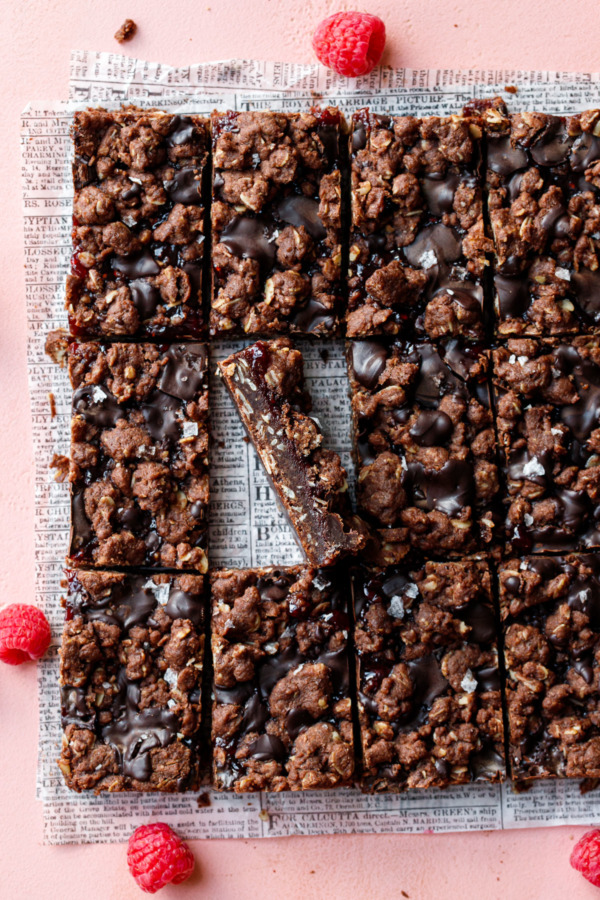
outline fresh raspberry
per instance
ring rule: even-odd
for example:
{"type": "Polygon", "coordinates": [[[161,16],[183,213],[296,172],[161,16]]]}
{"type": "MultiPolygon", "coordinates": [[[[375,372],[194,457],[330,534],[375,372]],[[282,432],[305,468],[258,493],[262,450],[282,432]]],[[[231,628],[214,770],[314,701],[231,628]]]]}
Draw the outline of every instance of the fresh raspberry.
{"type": "Polygon", "coordinates": [[[34,606],[23,604],[12,604],[0,609],[0,660],[11,665],[19,665],[30,660],[36,660],[43,656],[49,646],[51,639],[51,630],[47,619],[43,612],[34,606]]]}
{"type": "Polygon", "coordinates": [[[312,44],[319,61],[342,76],[355,77],[367,74],[378,64],[382,56],[386,39],[385,25],[379,17],[371,14],[359,12],[339,12],[324,19],[317,28],[313,37],[312,44]]]}
{"type": "Polygon", "coordinates": [[[583,835],[573,848],[570,858],[570,862],[571,866],[581,873],[585,878],[595,886],[600,887],[600,829],[594,829],[583,835]]]}
{"type": "Polygon", "coordinates": [[[139,887],[146,893],[154,893],[168,884],[179,884],[190,876],[194,868],[194,858],[187,844],[178,837],[166,823],[155,823],[139,827],[130,837],[127,856],[129,868],[139,887]]]}

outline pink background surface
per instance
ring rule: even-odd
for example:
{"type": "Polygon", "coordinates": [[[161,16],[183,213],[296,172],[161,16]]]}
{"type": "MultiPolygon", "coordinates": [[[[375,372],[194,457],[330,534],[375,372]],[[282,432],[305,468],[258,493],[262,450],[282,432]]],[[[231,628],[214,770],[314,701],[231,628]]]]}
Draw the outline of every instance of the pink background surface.
{"type": "MultiPolygon", "coordinates": [[[[364,8],[383,17],[389,34],[384,62],[415,67],[520,67],[563,70],[593,70],[599,67],[600,22],[597,0],[390,0],[352,4],[311,0],[69,0],[0,0],[0,82],[3,86],[2,108],[0,250],[2,255],[0,353],[0,548],[0,602],[33,602],[33,501],[32,452],[25,361],[25,317],[18,136],[19,113],[29,100],[66,97],[69,51],[73,48],[108,50],[178,65],[236,56],[311,62],[310,34],[322,17],[341,8],[364,8]],[[138,35],[120,51],[112,36],[127,15],[139,23],[138,35]]],[[[198,871],[186,885],[161,891],[160,898],[186,897],[308,900],[350,898],[427,900],[440,897],[485,900],[526,900],[600,897],[600,893],[569,868],[568,855],[582,828],[561,828],[500,833],[409,836],[340,836],[253,841],[194,841],[198,871]]],[[[5,897],[109,900],[142,896],[126,870],[124,845],[51,847],[42,845],[41,807],[34,799],[37,721],[35,667],[0,670],[0,894],[5,897]]]]}

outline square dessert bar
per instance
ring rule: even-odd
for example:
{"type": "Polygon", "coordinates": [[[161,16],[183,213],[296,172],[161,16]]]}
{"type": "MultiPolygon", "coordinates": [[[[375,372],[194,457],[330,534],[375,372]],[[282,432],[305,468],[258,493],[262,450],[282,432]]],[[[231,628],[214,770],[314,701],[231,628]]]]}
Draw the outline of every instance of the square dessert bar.
{"type": "Polygon", "coordinates": [[[74,186],[72,271],[68,278],[66,304],[73,337],[125,336],[178,338],[199,336],[202,328],[201,289],[205,213],[202,192],[210,140],[207,119],[131,107],[112,112],[97,108],[75,113],[72,131],[74,147],[73,180],[74,186]]]}
{"type": "Polygon", "coordinates": [[[80,569],[69,571],[65,623],[60,654],[60,680],[64,736],[61,756],[58,763],[69,788],[78,791],[181,791],[197,787],[203,758],[201,735],[201,701],[206,618],[205,613],[204,578],[198,575],[132,574],[80,569]]]}
{"type": "Polygon", "coordinates": [[[504,109],[493,108],[484,112],[487,134],[487,179],[489,195],[489,213],[495,245],[495,290],[496,330],[498,335],[535,335],[548,336],[597,329],[600,324],[600,109],[566,117],[534,112],[507,115],[504,109]]]}
{"type": "Polygon", "coordinates": [[[460,556],[491,544],[495,525],[494,503],[499,488],[496,458],[496,448],[488,386],[488,356],[474,346],[463,344],[457,339],[435,345],[429,342],[415,343],[399,340],[373,339],[349,343],[348,360],[358,466],[358,510],[378,534],[381,545],[376,564],[398,563],[412,548],[431,556],[460,556]]]}
{"type": "Polygon", "coordinates": [[[480,147],[482,132],[480,115],[416,118],[412,116],[395,117],[375,114],[365,109],[353,116],[351,147],[352,214],[347,331],[349,338],[382,333],[433,338],[459,336],[478,339],[484,335],[483,298],[483,275],[492,246],[484,231],[480,147]]]}
{"type": "Polygon", "coordinates": [[[214,780],[216,788],[239,792],[323,789],[350,785],[354,769],[353,734],[349,680],[348,640],[349,622],[348,611],[349,585],[339,571],[299,567],[216,571],[211,574],[212,648],[214,671],[212,725],[214,780]]]}
{"type": "Polygon", "coordinates": [[[510,764],[515,779],[557,777],[600,778],[599,662],[600,658],[600,557],[595,554],[574,554],[565,556],[515,558],[501,563],[499,571],[500,604],[504,631],[504,650],[507,679],[505,692],[508,715],[510,764]]]}
{"type": "Polygon", "coordinates": [[[504,739],[496,623],[492,602],[490,571],[483,561],[428,563],[414,572],[407,567],[357,571],[354,582],[359,718],[364,762],[363,787],[370,791],[399,791],[412,788],[442,787],[474,781],[497,781],[504,777],[504,739]]]}
{"type": "Polygon", "coordinates": [[[493,350],[498,436],[504,459],[507,552],[520,554],[545,550],[572,550],[600,547],[600,380],[600,337],[576,337],[563,344],[560,340],[510,339],[507,346],[493,350]]]}
{"type": "Polygon", "coordinates": [[[289,338],[279,338],[271,341],[260,341],[234,354],[219,364],[219,370],[232,396],[241,418],[269,476],[309,562],[314,565],[324,566],[332,564],[341,556],[357,552],[364,544],[364,537],[353,528],[346,473],[336,452],[322,448],[323,438],[318,420],[310,416],[311,401],[304,389],[303,357],[300,351],[294,348],[289,338]]]}
{"type": "Polygon", "coordinates": [[[70,343],[68,355],[69,373],[73,389],[70,474],[72,506],[71,556],[74,561],[102,566],[160,566],[193,569],[204,573],[207,569],[206,548],[208,495],[208,399],[207,352],[205,344],[174,344],[168,347],[151,344],[70,343]]]}
{"type": "Polygon", "coordinates": [[[308,333],[320,336],[332,335],[338,330],[340,306],[341,236],[340,135],[342,119],[338,109],[328,108],[301,113],[255,112],[213,113],[213,193],[212,216],[213,254],[213,284],[210,334],[247,334],[308,333]]]}

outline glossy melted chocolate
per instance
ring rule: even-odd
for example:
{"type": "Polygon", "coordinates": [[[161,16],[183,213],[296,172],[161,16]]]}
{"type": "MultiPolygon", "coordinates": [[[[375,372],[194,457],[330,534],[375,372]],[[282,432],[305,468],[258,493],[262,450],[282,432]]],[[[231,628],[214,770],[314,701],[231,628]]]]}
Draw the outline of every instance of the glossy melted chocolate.
{"type": "Polygon", "coordinates": [[[493,709],[501,730],[502,721],[496,623],[492,605],[489,570],[484,563],[459,562],[442,564],[428,563],[425,569],[411,573],[407,567],[375,571],[358,570],[353,581],[358,659],[359,716],[365,760],[363,786],[368,791],[397,791],[412,787],[442,786],[472,781],[495,781],[504,777],[503,735],[482,729],[462,751],[460,760],[444,751],[444,737],[460,720],[477,730],[478,709],[493,709]],[[413,753],[396,750],[396,742],[404,748],[414,747],[413,753]],[[435,709],[435,729],[429,719],[435,709]],[[379,752],[370,749],[379,740],[379,752]]]}
{"type": "Polygon", "coordinates": [[[118,199],[113,216],[104,224],[110,228],[114,222],[127,232],[128,246],[124,253],[100,248],[96,254],[89,250],[89,234],[74,217],[72,272],[67,284],[67,304],[71,334],[79,338],[131,336],[169,339],[198,338],[202,331],[201,285],[204,234],[173,234],[172,239],[161,240],[153,232],[169,219],[176,203],[198,212],[203,219],[202,192],[209,145],[208,121],[200,117],[174,116],[158,147],[149,150],[144,172],[137,171],[135,163],[127,164],[127,142],[138,148],[141,141],[134,132],[139,121],[142,132],[156,119],[157,131],[163,128],[164,113],[130,110],[114,112],[102,125],[106,146],[97,158],[90,149],[102,141],[89,114],[76,114],[73,132],[75,159],[73,167],[76,207],[78,193],[92,185],[112,196],[109,185],[128,178],[129,190],[113,188],[118,199]],[[121,153],[117,147],[122,134],[128,134],[121,153]],[[116,299],[124,292],[128,296],[124,301],[116,299]],[[115,302],[125,308],[116,311],[115,302]]]}
{"type": "MultiPolygon", "coordinates": [[[[69,586],[66,608],[67,625],[63,639],[61,675],[62,728],[91,730],[94,734],[97,760],[102,761],[99,745],[110,745],[116,753],[118,771],[100,771],[94,787],[98,790],[187,790],[197,781],[200,758],[201,681],[193,679],[187,690],[177,678],[187,665],[202,673],[205,608],[202,577],[186,575],[182,585],[180,577],[71,570],[68,574],[69,586]],[[193,647],[201,646],[199,654],[188,650],[187,656],[180,657],[175,671],[161,653],[169,633],[160,641],[146,644],[145,681],[133,680],[127,676],[131,639],[141,628],[158,634],[165,631],[165,614],[167,623],[177,621],[185,629],[188,622],[197,637],[193,647]],[[106,649],[102,658],[90,656],[85,683],[80,674],[72,681],[70,641],[74,638],[69,626],[78,624],[80,629],[93,628],[101,635],[103,626],[119,629],[119,641],[112,656],[106,649]],[[177,743],[183,744],[186,763],[179,776],[173,770],[161,786],[157,780],[158,766],[155,754],[177,743]],[[141,704],[142,686],[154,681],[169,693],[174,690],[176,699],[163,700],[156,705],[141,704]],[[194,734],[188,734],[192,715],[197,720],[194,734]],[[182,725],[184,712],[187,717],[188,728],[182,725]],[[112,696],[108,706],[104,694],[112,696]]],[[[91,785],[77,779],[77,767],[71,759],[67,744],[61,767],[67,773],[66,762],[75,769],[66,780],[76,791],[91,785]]]]}
{"type": "MultiPolygon", "coordinates": [[[[295,567],[286,569],[224,570],[212,573],[212,639],[214,674],[213,709],[214,777],[217,788],[241,791],[258,789],[247,781],[253,777],[254,761],[278,765],[265,767],[261,775],[264,789],[300,789],[288,768],[296,740],[316,723],[326,723],[352,745],[349,709],[345,728],[336,714],[336,705],[350,696],[347,637],[350,626],[348,615],[348,584],[338,570],[295,567]],[[299,682],[287,711],[274,710],[270,699],[274,689],[289,675],[301,674],[303,666],[325,666],[331,692],[317,705],[318,715],[308,695],[309,687],[299,682]],[[245,680],[232,670],[230,660],[243,655],[244,651],[254,658],[252,678],[245,680]],[[255,615],[240,622],[244,604],[255,592],[259,607],[255,615]],[[235,722],[234,728],[222,729],[221,722],[235,722]],[[310,711],[304,705],[305,691],[310,711]],[[272,778],[279,779],[277,788],[272,778]]],[[[331,787],[344,784],[338,775],[331,787]]]]}
{"type": "MultiPolygon", "coordinates": [[[[189,462],[190,445],[206,430],[204,398],[207,388],[207,360],[205,344],[172,344],[157,353],[160,366],[143,399],[117,400],[106,383],[91,383],[86,376],[76,375],[72,405],[74,443],[81,427],[86,428],[87,441],[95,450],[88,455],[89,463],[77,466],[77,476],[72,483],[72,508],[71,557],[79,562],[106,564],[169,565],[186,568],[184,560],[164,557],[165,544],[175,545],[162,523],[165,512],[174,504],[180,504],[193,479],[202,478],[207,471],[205,456],[196,454],[189,462]],[[87,490],[100,480],[116,491],[109,519],[111,536],[120,535],[119,540],[131,544],[131,535],[135,541],[135,559],[128,556],[105,560],[101,542],[107,539],[107,534],[99,535],[86,509],[87,490]],[[157,463],[168,466],[169,482],[165,484],[164,502],[152,509],[131,490],[123,490],[121,478],[124,468],[131,480],[142,463],[157,463]],[[139,446],[125,450],[123,458],[109,454],[103,442],[103,433],[112,431],[120,423],[139,426],[148,439],[139,446]],[[187,408],[191,400],[199,406],[190,416],[187,408]]],[[[199,550],[206,546],[206,503],[192,499],[185,504],[182,532],[178,539],[199,550]]],[[[88,357],[87,372],[91,371],[95,361],[108,353],[111,345],[91,344],[72,344],[70,350],[72,371],[78,371],[78,360],[88,357]]],[[[196,557],[194,564],[202,566],[196,557]]]]}
{"type": "Polygon", "coordinates": [[[596,714],[598,699],[598,650],[600,646],[600,558],[591,554],[575,554],[567,556],[514,558],[501,564],[499,574],[501,615],[504,623],[507,682],[506,688],[511,766],[515,777],[521,779],[545,777],[578,777],[597,778],[600,774],[600,735],[596,714]],[[540,663],[548,674],[542,679],[528,679],[526,669],[533,674],[540,663]]]}

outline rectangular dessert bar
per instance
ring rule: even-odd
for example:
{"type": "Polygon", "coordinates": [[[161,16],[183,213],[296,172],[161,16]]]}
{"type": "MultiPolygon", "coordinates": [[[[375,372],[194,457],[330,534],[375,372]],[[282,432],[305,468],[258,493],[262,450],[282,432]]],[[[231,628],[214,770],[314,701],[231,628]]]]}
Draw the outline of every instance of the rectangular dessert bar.
{"type": "Polygon", "coordinates": [[[483,276],[492,246],[484,231],[481,167],[481,117],[476,113],[446,117],[380,116],[364,108],[353,116],[351,147],[352,222],[350,238],[350,259],[347,333],[350,338],[383,333],[434,338],[460,336],[478,339],[484,335],[483,296],[483,276]]]}
{"type": "Polygon", "coordinates": [[[484,111],[487,134],[487,180],[489,195],[489,213],[495,245],[495,294],[496,330],[498,335],[533,335],[548,336],[594,330],[600,325],[600,273],[599,268],[600,226],[600,109],[565,117],[533,112],[508,115],[503,107],[484,111]]]}
{"type": "Polygon", "coordinates": [[[102,566],[162,566],[205,571],[208,497],[208,369],[206,345],[196,343],[171,345],[82,342],[72,342],[68,354],[69,374],[74,391],[71,430],[71,470],[72,524],[70,554],[74,561],[102,566]]]}
{"type": "Polygon", "coordinates": [[[499,570],[500,604],[504,630],[504,652],[507,677],[506,700],[508,715],[510,764],[515,779],[557,777],[600,778],[599,664],[600,656],[600,557],[595,554],[574,554],[565,556],[513,558],[502,563],[499,570]]]}
{"type": "Polygon", "coordinates": [[[439,563],[430,562],[413,572],[408,567],[356,572],[354,581],[359,719],[363,752],[363,789],[374,792],[447,786],[475,781],[497,781],[504,777],[504,738],[496,624],[491,595],[491,579],[487,563],[468,561],[439,563]]]}
{"type": "Polygon", "coordinates": [[[68,787],[76,791],[180,791],[197,788],[206,747],[202,748],[201,705],[206,616],[205,612],[204,579],[201,575],[132,574],[80,569],[67,571],[69,586],[60,658],[63,745],[59,765],[68,787]]]}
{"type": "Polygon", "coordinates": [[[499,488],[495,440],[488,385],[488,356],[473,346],[453,340],[438,345],[380,338],[351,342],[347,348],[358,467],[358,510],[379,536],[380,546],[372,560],[385,566],[399,561],[412,549],[433,556],[460,556],[491,544],[495,526],[494,502],[499,488]]]}
{"type": "Polygon", "coordinates": [[[519,554],[549,550],[574,550],[600,547],[600,337],[576,337],[563,344],[560,340],[510,339],[508,344],[493,351],[498,436],[504,458],[507,553],[519,554]]]}
{"type": "Polygon", "coordinates": [[[214,671],[212,725],[214,780],[216,788],[238,792],[308,790],[348,786],[354,771],[353,733],[349,679],[348,641],[349,623],[348,610],[349,584],[339,571],[298,567],[216,571],[211,574],[212,648],[214,671]]]}
{"type": "Polygon", "coordinates": [[[269,476],[309,562],[314,565],[328,566],[344,555],[354,553],[364,545],[364,539],[353,527],[346,472],[336,452],[322,448],[322,435],[318,421],[309,415],[312,401],[304,389],[303,357],[300,351],[294,348],[289,338],[279,338],[271,341],[259,341],[219,363],[219,370],[235,403],[243,423],[269,476]]]}
{"type": "Polygon", "coordinates": [[[90,338],[112,336],[182,338],[199,336],[202,329],[201,286],[205,215],[202,193],[210,140],[207,119],[129,107],[112,113],[100,108],[75,113],[72,129],[74,148],[73,177],[74,188],[72,269],[68,278],[66,303],[72,336],[90,338]]]}
{"type": "Polygon", "coordinates": [[[339,109],[325,108],[302,113],[258,112],[213,113],[213,202],[212,206],[213,282],[210,334],[245,333],[249,335],[292,333],[308,333],[319,336],[333,335],[338,329],[340,308],[341,236],[340,134],[342,119],[339,109]]]}

